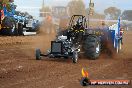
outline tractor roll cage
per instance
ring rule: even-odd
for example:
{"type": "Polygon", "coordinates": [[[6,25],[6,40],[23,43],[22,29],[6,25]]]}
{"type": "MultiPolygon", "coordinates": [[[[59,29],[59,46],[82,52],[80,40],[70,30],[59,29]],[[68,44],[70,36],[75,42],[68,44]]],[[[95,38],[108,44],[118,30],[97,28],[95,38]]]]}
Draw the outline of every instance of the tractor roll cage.
{"type": "Polygon", "coordinates": [[[89,27],[87,25],[87,21],[85,16],[81,15],[73,15],[70,20],[69,24],[69,28],[73,27],[74,25],[75,18],[77,17],[77,19],[81,19],[82,21],[83,27],[85,28],[89,27]]]}

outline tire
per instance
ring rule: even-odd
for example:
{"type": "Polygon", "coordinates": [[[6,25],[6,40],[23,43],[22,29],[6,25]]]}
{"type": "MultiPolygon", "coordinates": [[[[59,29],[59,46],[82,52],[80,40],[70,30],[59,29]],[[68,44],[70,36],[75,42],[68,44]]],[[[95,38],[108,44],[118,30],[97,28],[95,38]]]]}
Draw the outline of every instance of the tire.
{"type": "Polygon", "coordinates": [[[11,24],[14,26],[12,28],[8,30],[8,34],[11,36],[15,35],[15,26],[16,28],[15,23],[11,24]]]}
{"type": "Polygon", "coordinates": [[[36,56],[36,60],[41,60],[41,53],[40,49],[36,49],[35,53],[36,52],[35,54],[36,56]]]}
{"type": "Polygon", "coordinates": [[[18,23],[16,23],[16,27],[14,33],[15,37],[16,36],[20,35],[18,33],[18,23]]]}
{"type": "Polygon", "coordinates": [[[16,28],[15,27],[14,35],[16,36],[20,35],[18,33],[18,29],[16,28]]]}
{"type": "Polygon", "coordinates": [[[18,35],[23,35],[23,24],[22,23],[18,23],[18,35]]]}
{"type": "Polygon", "coordinates": [[[79,52],[75,51],[74,50],[72,58],[73,62],[73,63],[77,63],[78,57],[78,53],[79,52]]]}
{"type": "Polygon", "coordinates": [[[15,20],[13,18],[9,17],[5,17],[3,21],[2,22],[2,26],[5,27],[7,27],[2,30],[2,34],[6,35],[10,35],[8,36],[13,35],[14,35],[15,24],[15,20]]]}
{"type": "Polygon", "coordinates": [[[95,35],[90,35],[88,36],[87,36],[85,41],[84,44],[85,56],[91,59],[92,60],[94,60],[98,58],[100,54],[101,49],[100,46],[101,48],[100,39],[95,35]]]}

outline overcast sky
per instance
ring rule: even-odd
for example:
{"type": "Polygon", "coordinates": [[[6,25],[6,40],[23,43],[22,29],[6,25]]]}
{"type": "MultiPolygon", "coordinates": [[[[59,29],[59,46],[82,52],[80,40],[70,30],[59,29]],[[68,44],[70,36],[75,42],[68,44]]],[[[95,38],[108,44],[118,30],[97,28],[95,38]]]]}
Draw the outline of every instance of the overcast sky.
{"type": "MultiPolygon", "coordinates": [[[[109,8],[107,7],[113,6],[118,8],[122,10],[122,11],[124,10],[128,10],[126,9],[132,10],[132,0],[93,0],[95,4],[95,11],[101,13],[103,13],[104,9],[109,8]]],[[[44,0],[13,0],[16,2],[14,2],[17,6],[17,10],[26,11],[33,15],[34,16],[38,17],[39,15],[39,9],[42,5],[42,1],[44,0]]],[[[45,5],[50,6],[58,6],[56,5],[66,6],[67,4],[70,0],[45,0],[45,5]]],[[[83,0],[86,6],[87,8],[88,6],[88,4],[90,0],[83,0]]]]}

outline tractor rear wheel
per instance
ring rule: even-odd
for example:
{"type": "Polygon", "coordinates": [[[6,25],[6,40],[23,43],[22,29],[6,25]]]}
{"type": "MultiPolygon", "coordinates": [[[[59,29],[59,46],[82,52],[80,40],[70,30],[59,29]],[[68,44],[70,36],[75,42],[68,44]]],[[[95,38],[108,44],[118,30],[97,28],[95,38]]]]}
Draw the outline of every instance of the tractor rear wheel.
{"type": "Polygon", "coordinates": [[[23,24],[22,23],[18,23],[18,33],[19,35],[23,35],[23,24]]]}
{"type": "Polygon", "coordinates": [[[2,19],[2,27],[5,27],[1,30],[1,34],[6,35],[14,35],[15,24],[15,20],[13,18],[9,17],[5,17],[3,21],[2,19]]]}
{"type": "Polygon", "coordinates": [[[100,39],[95,35],[91,35],[87,36],[85,41],[84,44],[85,56],[88,57],[93,60],[97,59],[99,57],[101,49],[99,48],[101,48],[100,39]]]}
{"type": "Polygon", "coordinates": [[[14,22],[12,22],[12,28],[8,29],[8,34],[11,36],[15,35],[15,27],[16,27],[14,22]]]}

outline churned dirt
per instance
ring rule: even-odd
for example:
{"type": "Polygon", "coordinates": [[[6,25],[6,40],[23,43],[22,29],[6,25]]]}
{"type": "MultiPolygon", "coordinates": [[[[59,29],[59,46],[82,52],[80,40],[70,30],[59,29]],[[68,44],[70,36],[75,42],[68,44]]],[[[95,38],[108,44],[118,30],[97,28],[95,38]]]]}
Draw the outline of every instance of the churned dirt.
{"type": "MultiPolygon", "coordinates": [[[[86,58],[80,58],[77,64],[73,64],[71,59],[50,59],[46,57],[43,57],[43,60],[37,61],[35,59],[35,50],[36,48],[40,48],[44,54],[45,50],[46,52],[46,49],[50,48],[50,40],[54,40],[55,36],[54,32],[48,35],[49,34],[42,34],[34,36],[17,36],[12,37],[8,36],[1,36],[0,39],[0,88],[83,88],[80,84],[80,80],[82,76],[81,73],[81,69],[83,68],[87,68],[89,72],[89,78],[92,79],[125,79],[132,80],[132,31],[126,31],[124,37],[123,41],[124,43],[121,50],[120,54],[119,54],[112,58],[108,56],[109,55],[103,53],[98,60],[89,60],[86,58]]],[[[115,85],[109,86],[90,86],[85,88],[132,88],[132,84],[128,85],[119,85],[113,86],[115,85]]]]}

